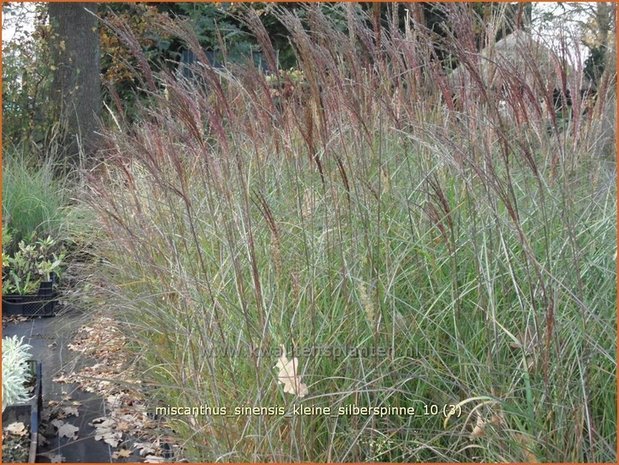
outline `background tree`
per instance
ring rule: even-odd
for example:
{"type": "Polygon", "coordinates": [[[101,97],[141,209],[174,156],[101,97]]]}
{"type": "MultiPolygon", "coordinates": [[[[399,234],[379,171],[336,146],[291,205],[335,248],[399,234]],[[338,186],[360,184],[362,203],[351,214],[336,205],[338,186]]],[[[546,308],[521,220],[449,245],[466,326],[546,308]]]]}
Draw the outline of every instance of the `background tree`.
{"type": "Polygon", "coordinates": [[[101,104],[99,39],[97,29],[97,4],[87,3],[49,3],[49,13],[54,49],[55,65],[52,89],[52,96],[56,113],[63,127],[62,135],[64,156],[76,163],[81,148],[86,155],[94,154],[97,144],[97,127],[101,104]]]}
{"type": "Polygon", "coordinates": [[[4,147],[17,146],[25,142],[37,152],[41,152],[52,132],[53,120],[49,117],[52,58],[50,53],[49,26],[47,22],[47,6],[41,3],[29,4],[13,4],[3,4],[3,23],[4,33],[2,47],[3,80],[2,93],[2,109],[3,113],[2,136],[4,147]]]}
{"type": "Polygon", "coordinates": [[[585,44],[590,48],[591,53],[585,63],[585,73],[590,80],[597,85],[606,67],[609,67],[614,70],[615,58],[614,38],[615,24],[616,22],[615,9],[612,3],[604,2],[600,2],[595,5],[595,11],[590,15],[590,19],[585,28],[585,44]]]}

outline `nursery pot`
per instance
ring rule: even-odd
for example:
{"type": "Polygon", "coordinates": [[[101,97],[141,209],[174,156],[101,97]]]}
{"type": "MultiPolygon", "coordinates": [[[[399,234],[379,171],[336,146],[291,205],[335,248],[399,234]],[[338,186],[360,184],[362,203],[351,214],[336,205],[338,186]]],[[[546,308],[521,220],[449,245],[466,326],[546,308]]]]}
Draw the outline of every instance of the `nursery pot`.
{"type": "Polygon", "coordinates": [[[52,272],[48,281],[42,281],[39,286],[39,290],[38,295],[41,296],[51,296],[53,293],[53,288],[57,283],[57,275],[52,272]]]}
{"type": "Polygon", "coordinates": [[[57,293],[53,290],[54,280],[45,282],[41,282],[38,293],[29,295],[23,295],[11,294],[2,296],[2,313],[4,316],[11,315],[18,315],[30,317],[42,317],[55,316],[55,308],[57,301],[57,293]]]}
{"type": "Polygon", "coordinates": [[[29,463],[34,463],[36,459],[39,429],[42,409],[42,366],[41,362],[30,360],[28,362],[31,368],[31,380],[34,389],[32,393],[32,397],[27,403],[15,405],[7,406],[2,416],[3,425],[15,422],[22,422],[30,427],[29,463]]]}
{"type": "Polygon", "coordinates": [[[41,282],[40,285],[38,295],[41,296],[51,296],[53,292],[53,287],[54,283],[51,279],[50,281],[41,282]]]}

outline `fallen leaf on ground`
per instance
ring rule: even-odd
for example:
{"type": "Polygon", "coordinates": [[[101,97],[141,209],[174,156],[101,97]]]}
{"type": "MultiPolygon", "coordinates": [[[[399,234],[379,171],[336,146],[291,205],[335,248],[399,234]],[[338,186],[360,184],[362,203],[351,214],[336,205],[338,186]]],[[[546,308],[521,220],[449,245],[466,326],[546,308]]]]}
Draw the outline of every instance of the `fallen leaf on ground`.
{"type": "Polygon", "coordinates": [[[64,426],[65,422],[59,419],[55,419],[51,421],[51,424],[57,428],[60,428],[63,424],[64,426]]]}
{"type": "Polygon", "coordinates": [[[163,457],[151,455],[147,455],[149,456],[146,456],[144,462],[147,463],[162,463],[166,460],[163,457]]]}
{"type": "Polygon", "coordinates": [[[144,456],[155,453],[155,449],[151,444],[143,443],[134,443],[134,447],[139,450],[139,455],[144,456]]]}
{"type": "Polygon", "coordinates": [[[95,427],[95,440],[102,440],[113,447],[117,447],[122,439],[122,432],[116,430],[116,422],[114,419],[102,417],[100,417],[94,420],[90,423],[95,427]]]}
{"type": "Polygon", "coordinates": [[[118,445],[122,440],[122,433],[118,432],[113,432],[109,431],[111,432],[106,432],[102,437],[105,443],[106,443],[113,447],[117,447],[118,445]]]}
{"type": "Polygon", "coordinates": [[[122,437],[122,433],[113,431],[110,429],[97,429],[95,433],[95,440],[102,440],[113,447],[117,447],[121,441],[122,437]]]}
{"type": "Polygon", "coordinates": [[[106,400],[110,404],[110,408],[116,408],[122,405],[121,399],[122,395],[120,394],[115,394],[117,395],[112,395],[108,396],[106,400]]]}
{"type": "Polygon", "coordinates": [[[127,432],[132,428],[132,425],[130,423],[123,421],[121,421],[117,423],[116,428],[118,431],[127,432]]]}
{"type": "Polygon", "coordinates": [[[58,430],[59,437],[66,437],[70,439],[75,439],[77,436],[77,432],[79,431],[79,427],[77,427],[68,423],[66,423],[59,427],[58,430]]]}
{"type": "Polygon", "coordinates": [[[23,422],[16,422],[8,425],[5,429],[6,432],[17,436],[24,436],[28,434],[28,430],[23,422]]]}
{"type": "Polygon", "coordinates": [[[63,406],[62,411],[65,416],[74,416],[78,417],[79,416],[79,412],[77,408],[75,407],[64,407],[63,406]]]}
{"type": "Polygon", "coordinates": [[[115,420],[105,417],[99,417],[92,420],[91,425],[95,427],[96,428],[109,428],[114,426],[115,424],[115,420]]]}
{"type": "Polygon", "coordinates": [[[116,459],[121,458],[127,458],[131,456],[132,453],[133,452],[127,449],[120,449],[112,454],[112,458],[116,459]]]}
{"type": "Polygon", "coordinates": [[[69,383],[71,382],[70,377],[69,375],[63,373],[55,377],[51,380],[55,383],[65,383],[63,384],[69,383]]]}

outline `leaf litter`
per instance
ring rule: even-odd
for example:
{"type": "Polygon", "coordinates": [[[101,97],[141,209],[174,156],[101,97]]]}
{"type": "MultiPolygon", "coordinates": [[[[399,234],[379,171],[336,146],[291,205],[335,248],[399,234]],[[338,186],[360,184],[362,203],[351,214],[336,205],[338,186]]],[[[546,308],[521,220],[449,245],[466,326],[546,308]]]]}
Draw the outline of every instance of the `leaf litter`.
{"type": "MultiPolygon", "coordinates": [[[[132,368],[124,349],[126,341],[116,322],[109,317],[95,316],[89,324],[81,327],[68,347],[72,350],[97,361],[94,365],[85,367],[76,372],[59,373],[53,382],[62,383],[76,383],[84,391],[97,394],[104,399],[106,416],[95,419],[90,424],[95,430],[95,440],[103,441],[113,447],[123,447],[112,454],[113,459],[129,458],[134,450],[138,450],[145,463],[158,463],[166,461],[164,449],[172,450],[176,457],[180,448],[171,442],[166,433],[167,428],[164,419],[153,420],[148,414],[140,379],[132,368]],[[135,442],[133,450],[129,445],[129,439],[138,439],[143,442],[135,442]]],[[[63,432],[70,433],[61,420],[69,416],[79,416],[78,404],[67,395],[61,404],[57,402],[56,420],[51,422],[59,429],[64,427],[63,432]]]]}

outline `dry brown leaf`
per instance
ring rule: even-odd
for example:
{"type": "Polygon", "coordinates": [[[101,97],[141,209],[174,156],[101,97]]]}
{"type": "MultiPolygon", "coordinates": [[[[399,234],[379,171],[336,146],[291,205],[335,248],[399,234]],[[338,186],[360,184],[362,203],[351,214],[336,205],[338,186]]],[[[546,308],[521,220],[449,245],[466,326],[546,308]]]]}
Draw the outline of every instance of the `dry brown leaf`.
{"type": "Polygon", "coordinates": [[[113,425],[115,424],[115,420],[112,419],[107,417],[98,417],[94,419],[93,419],[90,424],[96,428],[104,427],[103,428],[114,426],[113,425]]]}
{"type": "Polygon", "coordinates": [[[51,421],[51,424],[57,428],[60,428],[63,424],[64,426],[65,422],[59,419],[55,419],[51,421]]]}
{"type": "MultiPolygon", "coordinates": [[[[118,431],[127,432],[132,428],[132,425],[129,423],[125,421],[121,421],[117,423],[116,428],[118,431]]],[[[135,425],[138,426],[139,428],[139,425],[135,425]]]]}
{"type": "Polygon", "coordinates": [[[58,428],[58,433],[59,437],[66,437],[70,439],[76,439],[77,437],[77,432],[79,431],[79,427],[77,427],[71,424],[67,423],[64,424],[58,428]]]}
{"type": "Polygon", "coordinates": [[[282,354],[275,366],[279,370],[278,377],[278,382],[284,385],[284,392],[296,395],[299,397],[304,397],[308,392],[307,386],[301,382],[301,377],[297,374],[298,360],[295,356],[290,360],[287,359],[286,354],[285,347],[281,344],[282,354]]]}
{"type": "Polygon", "coordinates": [[[147,455],[145,458],[144,462],[147,463],[162,463],[165,461],[164,457],[151,455],[147,455]]]}
{"type": "Polygon", "coordinates": [[[63,406],[62,411],[65,416],[73,416],[77,417],[79,416],[79,412],[77,408],[75,407],[64,407],[63,406]]]}
{"type": "Polygon", "coordinates": [[[139,454],[143,457],[150,454],[155,454],[156,450],[152,444],[144,443],[134,443],[135,448],[139,450],[139,454]]]}
{"type": "Polygon", "coordinates": [[[502,412],[500,412],[493,415],[492,416],[489,422],[491,424],[494,426],[498,427],[502,427],[506,426],[506,422],[504,416],[502,412]]]}
{"type": "Polygon", "coordinates": [[[122,394],[118,394],[114,395],[111,395],[107,397],[106,401],[110,404],[110,408],[117,408],[121,406],[122,404],[121,397],[122,399],[122,394]]]}
{"type": "Polygon", "coordinates": [[[127,449],[119,449],[121,450],[116,451],[112,454],[112,458],[116,459],[121,458],[127,458],[131,456],[132,453],[133,452],[127,449]]]}
{"type": "Polygon", "coordinates": [[[122,433],[109,430],[97,430],[95,434],[95,440],[102,440],[106,443],[113,447],[117,447],[120,442],[121,442],[122,438],[122,433]]]}
{"type": "Polygon", "coordinates": [[[92,424],[95,428],[95,440],[102,440],[113,447],[117,447],[122,439],[122,432],[116,430],[116,421],[110,418],[101,417],[92,421],[92,424]]]}
{"type": "Polygon", "coordinates": [[[113,447],[117,447],[118,445],[122,440],[122,433],[118,432],[112,432],[114,433],[109,433],[105,436],[104,437],[104,442],[108,444],[113,447]]]}
{"type": "Polygon", "coordinates": [[[55,383],[62,383],[64,384],[71,383],[71,376],[64,373],[61,373],[56,377],[51,380],[55,383]]]}
{"type": "Polygon", "coordinates": [[[476,424],[472,431],[470,435],[470,439],[473,440],[484,435],[485,428],[486,422],[482,419],[481,415],[477,414],[477,417],[476,424]]]}
{"type": "Polygon", "coordinates": [[[18,436],[24,436],[28,434],[28,430],[23,422],[15,422],[10,424],[6,427],[4,429],[7,433],[18,436]]]}

